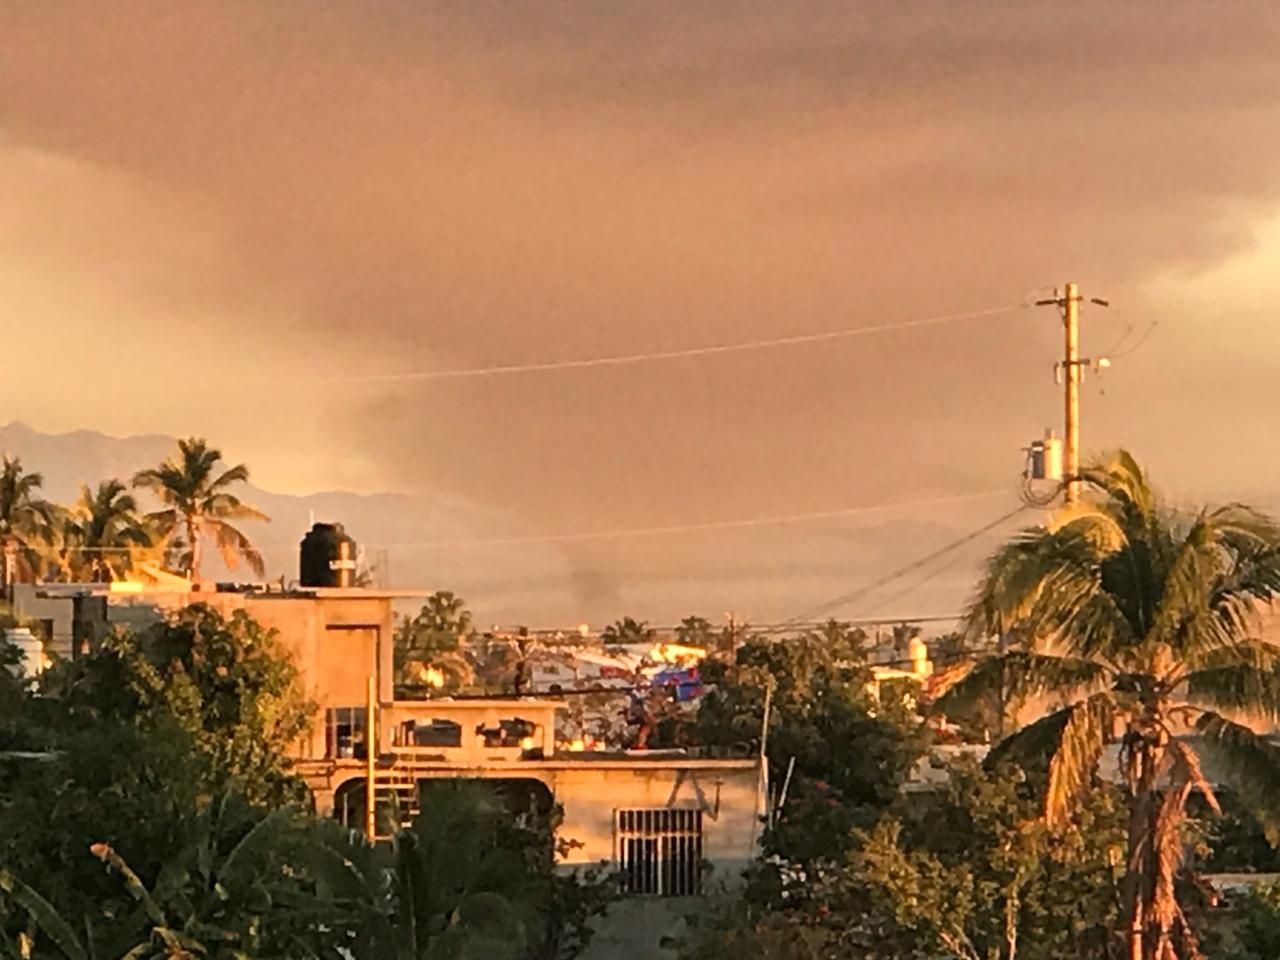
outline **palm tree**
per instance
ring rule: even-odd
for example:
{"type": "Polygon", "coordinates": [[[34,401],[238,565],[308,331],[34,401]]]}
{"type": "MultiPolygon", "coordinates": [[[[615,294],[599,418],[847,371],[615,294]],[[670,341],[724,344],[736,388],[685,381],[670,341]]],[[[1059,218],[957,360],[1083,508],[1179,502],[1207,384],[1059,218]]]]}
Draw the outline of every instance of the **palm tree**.
{"type": "Polygon", "coordinates": [[[1176,898],[1174,884],[1182,863],[1185,804],[1197,789],[1215,809],[1214,789],[1202,771],[1201,753],[1218,762],[1215,771],[1258,809],[1280,788],[1280,750],[1247,723],[1273,725],[1280,717],[1280,647],[1259,637],[1259,614],[1280,590],[1280,527],[1249,507],[1234,504],[1189,515],[1162,506],[1137,463],[1124,451],[1085,470],[1086,495],[1082,503],[1061,509],[1045,526],[1027,530],[994,553],[966,623],[971,639],[1014,635],[1027,638],[958,668],[946,681],[938,707],[963,706],[994,690],[1057,699],[1063,706],[1009,736],[993,753],[1015,760],[1049,759],[1044,812],[1051,827],[1068,819],[1076,800],[1094,779],[1106,746],[1118,741],[1120,769],[1129,807],[1126,872],[1126,938],[1130,960],[1172,960],[1201,954],[1176,898]]]}
{"type": "Polygon", "coordinates": [[[80,498],[70,512],[63,531],[65,563],[68,574],[74,579],[87,579],[93,582],[108,582],[123,578],[131,568],[136,552],[153,547],[153,536],[149,524],[139,515],[136,500],[118,478],[99,482],[95,491],[82,484],[80,498]]]}
{"type": "Polygon", "coordinates": [[[474,666],[468,656],[468,649],[475,636],[471,612],[462,598],[449,591],[439,591],[428,596],[417,616],[403,618],[396,631],[394,642],[395,671],[399,683],[406,686],[420,686],[425,682],[429,684],[433,670],[444,687],[453,690],[472,684],[475,678],[474,666]]]}
{"type": "Polygon", "coordinates": [[[4,581],[7,585],[20,578],[33,579],[39,572],[56,538],[59,511],[55,505],[37,496],[43,484],[42,474],[24,472],[20,459],[5,455],[0,466],[0,541],[5,569],[4,581]]]}
{"type": "Polygon", "coordinates": [[[185,573],[192,581],[200,578],[204,536],[212,536],[228,567],[234,570],[240,558],[244,558],[259,577],[264,573],[263,559],[246,535],[227,521],[245,519],[268,521],[268,516],[227,491],[229,487],[248,481],[249,473],[244,463],[222,470],[222,453],[201,437],[178,440],[179,456],[170,458],[156,468],[140,471],[133,479],[134,486],[152,491],[168,508],[147,514],[147,519],[156,525],[158,531],[171,545],[180,537],[184,547],[181,562],[185,573]]]}
{"type": "Polygon", "coordinates": [[[601,642],[607,646],[617,646],[652,642],[656,632],[650,628],[647,621],[639,621],[627,615],[607,626],[601,634],[601,642]]]}

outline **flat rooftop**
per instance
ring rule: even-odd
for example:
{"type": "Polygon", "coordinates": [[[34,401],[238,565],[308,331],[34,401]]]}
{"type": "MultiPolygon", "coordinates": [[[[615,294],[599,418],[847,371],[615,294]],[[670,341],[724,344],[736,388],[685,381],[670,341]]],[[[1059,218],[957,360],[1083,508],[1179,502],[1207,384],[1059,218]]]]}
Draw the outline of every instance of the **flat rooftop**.
{"type": "Polygon", "coordinates": [[[455,698],[440,698],[405,700],[400,698],[382,706],[383,711],[391,710],[402,711],[410,710],[437,711],[487,711],[497,709],[566,709],[568,704],[560,700],[525,697],[497,697],[455,698]]]}
{"type": "Polygon", "coordinates": [[[252,597],[256,599],[415,599],[427,597],[434,591],[430,588],[392,589],[353,587],[346,588],[290,586],[282,590],[266,584],[233,584],[211,589],[183,588],[171,586],[151,586],[129,582],[107,583],[56,583],[36,585],[36,596],[46,598],[157,596],[162,597],[189,596],[198,597],[232,595],[252,597]]]}

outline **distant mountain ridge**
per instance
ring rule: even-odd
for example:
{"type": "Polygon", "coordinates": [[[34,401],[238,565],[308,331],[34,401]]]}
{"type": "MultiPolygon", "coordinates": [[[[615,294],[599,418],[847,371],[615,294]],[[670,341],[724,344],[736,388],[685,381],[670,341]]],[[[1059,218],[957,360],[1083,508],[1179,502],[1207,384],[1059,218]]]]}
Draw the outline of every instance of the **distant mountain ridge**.
{"type": "MultiPolygon", "coordinates": [[[[242,496],[272,518],[271,524],[246,523],[243,528],[264,555],[269,580],[297,578],[299,543],[312,521],[340,522],[365,551],[366,561],[379,566],[378,579],[394,589],[413,591],[451,590],[468,600],[479,624],[573,627],[583,622],[601,625],[626,614],[668,625],[693,612],[715,617],[728,610],[756,623],[789,617],[803,610],[870,583],[966,531],[990,505],[976,505],[967,517],[944,511],[928,517],[879,519],[864,524],[814,523],[702,534],[700,552],[680,551],[688,542],[667,537],[567,538],[554,542],[523,535],[539,521],[445,496],[331,491],[292,496],[247,484],[242,496]]],[[[45,496],[66,504],[77,498],[80,483],[115,477],[128,481],[137,470],[160,463],[176,451],[176,438],[152,434],[117,438],[87,429],[51,435],[14,421],[0,428],[0,451],[20,457],[25,469],[43,474],[45,496]]],[[[891,615],[908,609],[921,614],[957,611],[972,589],[981,550],[995,542],[994,535],[959,557],[945,558],[911,582],[896,583],[872,596],[830,611],[837,616],[891,615]]],[[[231,464],[241,459],[229,450],[231,464]]]]}
{"type": "MultiPolygon", "coordinates": [[[[243,527],[265,556],[268,579],[297,577],[297,547],[312,521],[340,522],[365,550],[368,563],[385,563],[389,585],[400,588],[445,589],[463,590],[470,583],[501,583],[506,573],[519,579],[519,572],[501,558],[487,557],[483,565],[476,565],[473,558],[451,556],[446,548],[431,545],[471,540],[494,520],[487,512],[430,498],[401,493],[362,494],[332,490],[297,496],[270,491],[250,483],[243,488],[242,498],[263,510],[272,519],[269,524],[247,522],[243,527]],[[442,581],[436,557],[449,561],[447,581],[442,581]]],[[[78,497],[80,484],[115,477],[127,482],[139,470],[160,463],[176,451],[176,438],[155,434],[115,437],[87,429],[55,434],[41,432],[18,420],[0,427],[0,451],[20,458],[26,470],[43,474],[45,497],[68,505],[78,497]]],[[[496,613],[508,614],[498,603],[496,613]]]]}

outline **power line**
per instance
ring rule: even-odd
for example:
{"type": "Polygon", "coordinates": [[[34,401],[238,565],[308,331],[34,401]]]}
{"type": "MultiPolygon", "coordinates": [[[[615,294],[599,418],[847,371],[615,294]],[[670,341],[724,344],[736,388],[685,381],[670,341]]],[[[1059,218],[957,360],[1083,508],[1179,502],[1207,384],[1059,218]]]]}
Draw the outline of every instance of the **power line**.
{"type": "Polygon", "coordinates": [[[1026,307],[1026,303],[911,319],[905,321],[764,339],[742,341],[666,350],[575,359],[486,366],[481,367],[328,377],[312,381],[330,384],[411,382],[426,382],[629,365],[657,361],[696,358],[733,353],[812,344],[959,321],[1010,314],[1026,307]]]}
{"type": "Polygon", "coordinates": [[[963,559],[964,554],[957,551],[943,564],[896,592],[875,602],[868,612],[868,616],[887,607],[892,603],[914,593],[922,587],[935,580],[944,573],[954,568],[963,559]]]}
{"type": "Polygon", "coordinates": [[[1108,359],[1113,360],[1129,356],[1143,346],[1146,341],[1153,333],[1159,324],[1158,320],[1152,322],[1137,340],[1123,349],[1121,352],[1114,352],[1108,355],[1108,359]]]}
{"type": "MultiPolygon", "coordinates": [[[[542,535],[528,535],[446,540],[393,541],[364,544],[373,548],[445,547],[496,546],[520,545],[680,534],[685,533],[748,528],[832,519],[913,508],[944,505],[992,498],[1009,494],[1007,488],[975,493],[802,513],[668,525],[542,535]]],[[[140,548],[122,547],[89,547],[69,546],[62,549],[68,552],[126,553],[140,548]]],[[[292,548],[296,543],[276,542],[256,545],[257,550],[292,548]]]]}
{"type": "Polygon", "coordinates": [[[1024,505],[1018,507],[975,530],[912,562],[874,581],[800,614],[783,623],[791,623],[803,620],[809,620],[836,610],[897,579],[918,570],[933,560],[965,545],[1030,508],[1024,505]]]}
{"type": "Polygon", "coordinates": [[[941,505],[992,498],[1007,495],[1008,490],[992,490],[987,492],[837,509],[833,510],[731,520],[711,521],[672,525],[544,535],[447,540],[390,542],[377,545],[386,548],[419,547],[448,547],[452,548],[474,546],[519,545],[665,535],[769,526],[828,519],[833,519],[903,509],[941,505]]]}

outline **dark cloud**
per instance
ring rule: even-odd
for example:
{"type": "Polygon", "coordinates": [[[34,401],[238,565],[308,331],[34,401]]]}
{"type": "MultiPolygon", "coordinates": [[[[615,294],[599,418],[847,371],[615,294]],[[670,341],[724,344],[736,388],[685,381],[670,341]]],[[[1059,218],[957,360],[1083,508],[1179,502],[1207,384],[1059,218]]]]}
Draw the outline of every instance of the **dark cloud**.
{"type": "MultiPolygon", "coordinates": [[[[128,0],[103,17],[88,6],[9,4],[0,25],[0,129],[7,145],[124,185],[129,197],[110,218],[93,219],[97,186],[83,192],[95,248],[158,264],[151,277],[93,287],[114,309],[151,318],[143,348],[181,356],[194,326],[162,320],[201,307],[202,379],[221,379],[251,351],[255,399],[277,413],[210,412],[208,431],[229,434],[249,451],[295,449],[289,483],[325,486],[320,465],[354,460],[377,486],[456,494],[504,510],[499,522],[533,532],[598,529],[810,510],[1012,486],[1020,445],[1059,415],[1050,371],[1058,327],[1044,310],[775,352],[598,371],[415,385],[273,390],[271,380],[614,354],[875,323],[1020,301],[1032,288],[1075,277],[1119,306],[1088,321],[1087,349],[1163,317],[1161,333],[1110,375],[1108,396],[1090,393],[1089,444],[1129,443],[1188,488],[1218,490],[1248,471],[1242,459],[1179,458],[1187,444],[1220,450],[1226,390],[1187,397],[1182,381],[1252,383],[1254,399],[1274,397],[1273,353],[1230,345],[1271,332],[1243,311],[1214,326],[1176,301],[1179,288],[1219,263],[1249,255],[1278,201],[1280,15],[1273,4],[1113,3],[587,3],[173,4],[128,0]],[[209,239],[196,253],[173,243],[183,231],[209,239]],[[322,421],[291,439],[280,423],[322,421]]],[[[724,605],[762,588],[722,558],[745,549],[775,557],[771,605],[834,585],[799,567],[843,562],[846,548],[783,528],[747,541],[724,535],[623,543],[572,558],[578,595],[594,607],[638,599],[668,613],[671,602],[626,594],[627,579],[673,570],[724,605]]],[[[43,239],[40,262],[74,291],[84,264],[84,237],[43,239]]],[[[137,430],[151,427],[155,400],[142,380],[119,391],[137,430]]],[[[984,510],[967,505],[944,516],[951,530],[982,522],[984,510]]],[[[75,382],[53,403],[84,407],[75,382]]],[[[38,404],[16,412],[40,423],[38,404]]]]}

